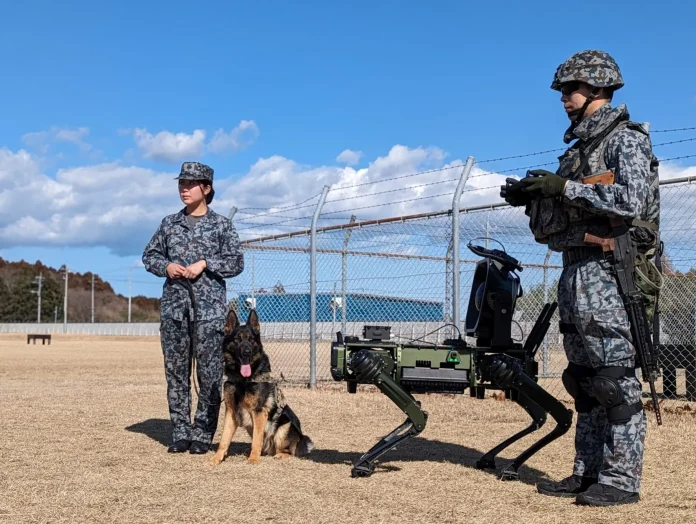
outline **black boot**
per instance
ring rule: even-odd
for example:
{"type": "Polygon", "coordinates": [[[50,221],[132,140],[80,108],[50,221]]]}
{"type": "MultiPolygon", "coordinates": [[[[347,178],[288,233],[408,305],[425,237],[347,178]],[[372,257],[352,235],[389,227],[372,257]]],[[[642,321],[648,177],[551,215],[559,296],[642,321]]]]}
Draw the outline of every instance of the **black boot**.
{"type": "Polygon", "coordinates": [[[199,441],[193,441],[190,447],[189,453],[194,454],[204,454],[208,452],[210,445],[199,441]]]}
{"type": "Polygon", "coordinates": [[[183,439],[175,442],[169,445],[168,450],[169,453],[180,453],[184,452],[188,450],[190,445],[190,441],[183,439]]]}
{"type": "Polygon", "coordinates": [[[537,484],[537,491],[542,494],[551,496],[562,497],[574,497],[588,489],[591,486],[597,483],[597,478],[583,477],[572,475],[558,482],[548,481],[537,484]]]}
{"type": "Polygon", "coordinates": [[[624,504],[637,503],[640,499],[639,494],[622,490],[613,486],[601,484],[595,484],[584,492],[579,494],[576,499],[576,503],[580,505],[601,506],[610,506],[624,504]]]}

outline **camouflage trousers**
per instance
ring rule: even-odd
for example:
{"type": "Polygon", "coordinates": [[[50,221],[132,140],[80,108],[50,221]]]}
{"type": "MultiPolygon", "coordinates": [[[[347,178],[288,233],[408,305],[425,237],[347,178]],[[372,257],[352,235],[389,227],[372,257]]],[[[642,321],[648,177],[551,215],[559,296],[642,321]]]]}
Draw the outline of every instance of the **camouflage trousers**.
{"type": "Polygon", "coordinates": [[[222,351],[223,329],[223,320],[201,321],[196,322],[196,344],[191,353],[190,322],[186,317],[183,321],[166,319],[161,322],[160,333],[164,362],[169,412],[172,424],[172,442],[183,439],[210,443],[217,428],[219,410],[221,403],[221,392],[223,373],[222,351]],[[191,422],[191,386],[190,382],[192,355],[196,360],[197,380],[200,391],[193,426],[191,422]]]}
{"type": "MultiPolygon", "coordinates": [[[[564,334],[564,349],[569,362],[597,370],[603,367],[616,366],[631,367],[635,366],[635,351],[631,342],[630,324],[614,277],[610,270],[610,264],[600,256],[580,261],[564,267],[558,285],[559,314],[561,322],[576,324],[577,333],[564,334]]],[[[641,479],[646,431],[646,416],[643,410],[632,415],[628,422],[620,424],[607,422],[607,409],[595,403],[590,412],[577,414],[575,445],[574,475],[598,478],[600,484],[610,485],[629,492],[639,492],[641,479]]],[[[641,401],[642,389],[640,381],[635,377],[623,377],[617,380],[629,405],[641,401]]],[[[579,381],[581,389],[595,400],[590,377],[579,381]]]]}

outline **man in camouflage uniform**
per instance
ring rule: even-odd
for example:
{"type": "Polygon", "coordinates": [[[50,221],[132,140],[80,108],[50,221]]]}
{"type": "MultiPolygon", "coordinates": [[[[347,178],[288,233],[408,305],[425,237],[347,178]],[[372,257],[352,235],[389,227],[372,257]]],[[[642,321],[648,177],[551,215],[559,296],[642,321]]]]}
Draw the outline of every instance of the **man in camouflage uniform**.
{"type": "Polygon", "coordinates": [[[649,239],[643,250],[655,248],[660,208],[657,164],[647,129],[631,121],[625,104],[614,108],[610,104],[613,92],[624,85],[620,70],[612,57],[603,51],[587,50],[575,54],[557,68],[551,87],[559,91],[571,124],[564,137],[565,144],[578,139],[559,159],[560,164],[556,174],[539,169],[509,188],[504,186],[501,195],[513,206],[524,205],[535,240],[563,253],[563,267],[558,286],[560,325],[569,364],[563,375],[563,383],[575,400],[577,418],[573,475],[558,482],[543,482],[536,487],[541,494],[576,498],[577,503],[602,506],[638,502],[639,496],[646,428],[646,418],[641,399],[641,384],[635,375],[636,356],[627,315],[611,265],[598,246],[584,243],[585,232],[604,238],[613,235],[609,219],[617,217],[629,222],[636,232],[649,239]],[[589,176],[612,173],[614,180],[600,177],[589,176]]]}
{"type": "Polygon", "coordinates": [[[187,206],[177,213],[165,217],[144,251],[142,260],[147,271],[159,277],[166,277],[161,302],[161,319],[160,336],[164,359],[169,410],[173,428],[169,452],[207,453],[217,426],[223,373],[222,346],[224,322],[227,311],[226,283],[224,279],[233,277],[243,272],[244,262],[237,232],[229,219],[216,213],[208,207],[214,196],[212,185],[214,171],[208,166],[195,162],[187,162],[182,165],[179,177],[180,196],[187,206]],[[190,379],[192,356],[197,360],[197,378],[200,388],[197,409],[192,427],[190,417],[191,410],[190,379]]]}

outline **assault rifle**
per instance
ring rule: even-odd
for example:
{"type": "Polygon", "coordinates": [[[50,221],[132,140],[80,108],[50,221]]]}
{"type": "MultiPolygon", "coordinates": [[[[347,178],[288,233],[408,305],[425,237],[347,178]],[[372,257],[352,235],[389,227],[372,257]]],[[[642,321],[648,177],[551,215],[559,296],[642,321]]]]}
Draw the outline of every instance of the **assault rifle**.
{"type": "Polygon", "coordinates": [[[628,316],[631,328],[632,341],[636,351],[636,358],[641,368],[643,380],[649,383],[651,395],[658,425],[662,425],[660,406],[658,402],[655,386],[655,382],[659,375],[659,357],[650,334],[648,321],[642,296],[635,286],[634,273],[634,264],[637,254],[637,250],[630,233],[628,226],[624,220],[611,217],[610,221],[615,235],[610,238],[603,238],[586,233],[584,239],[586,243],[600,245],[604,253],[609,253],[612,264],[617,278],[619,292],[623,300],[628,316]]]}
{"type": "Polygon", "coordinates": [[[505,397],[518,403],[532,418],[530,425],[507,439],[483,455],[475,465],[480,469],[496,469],[495,459],[500,452],[518,440],[542,427],[548,413],[556,420],[556,427],[525,450],[501,471],[500,478],[505,480],[518,479],[518,468],[532,455],[564,434],[571,427],[572,411],[538,385],[538,363],[535,358],[557,306],[555,301],[544,306],[525,343],[514,342],[510,336],[516,299],[523,295],[516,269],[523,270],[518,261],[503,251],[487,249],[470,243],[468,249],[485,258],[477,263],[466,319],[466,335],[476,338],[476,345],[470,345],[459,335],[440,344],[418,341],[399,342],[391,341],[390,326],[364,326],[361,340],[356,336],[345,336],[339,331],[331,349],[331,373],[334,380],[347,382],[348,393],[356,393],[358,384],[373,384],[406,414],[407,419],[357,460],[352,469],[352,477],[367,477],[373,473],[376,460],[401,442],[422,432],[426,427],[428,415],[412,394],[425,393],[445,393],[464,394],[468,388],[471,397],[484,398],[486,389],[505,391],[505,397]]]}

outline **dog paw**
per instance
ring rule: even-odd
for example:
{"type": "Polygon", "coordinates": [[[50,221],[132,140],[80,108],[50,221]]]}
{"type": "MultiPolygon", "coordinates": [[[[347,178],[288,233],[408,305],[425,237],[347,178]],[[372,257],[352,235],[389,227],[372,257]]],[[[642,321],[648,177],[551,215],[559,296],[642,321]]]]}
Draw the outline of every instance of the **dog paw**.
{"type": "Polygon", "coordinates": [[[292,456],[288,453],[281,453],[283,452],[275,454],[273,458],[276,459],[285,459],[290,457],[292,456]]]}
{"type": "Polygon", "coordinates": [[[224,459],[225,458],[217,455],[215,455],[209,459],[209,464],[212,465],[219,465],[224,459]]]}
{"type": "Polygon", "coordinates": [[[248,463],[251,464],[260,464],[260,458],[258,457],[249,457],[248,459],[248,463]]]}

